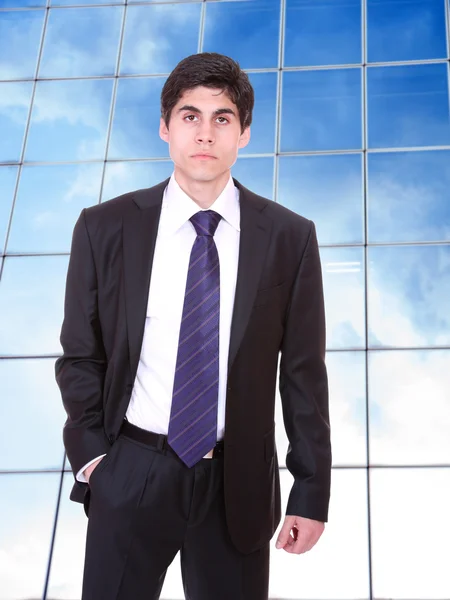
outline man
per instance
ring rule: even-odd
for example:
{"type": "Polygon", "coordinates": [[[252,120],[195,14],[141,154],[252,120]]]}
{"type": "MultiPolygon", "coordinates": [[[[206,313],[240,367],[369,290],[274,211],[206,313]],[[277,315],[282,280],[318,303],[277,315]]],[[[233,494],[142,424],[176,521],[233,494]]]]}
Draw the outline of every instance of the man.
{"type": "Polygon", "coordinates": [[[183,584],[187,600],[264,600],[268,598],[269,543],[281,519],[279,474],[274,431],[274,405],[278,359],[281,352],[280,387],[285,427],[290,444],[286,462],[294,480],[277,546],[298,555],[311,549],[322,534],[328,511],[331,459],[326,370],[324,363],[325,333],[321,269],[314,224],[270,200],[255,195],[229,175],[239,150],[249,144],[254,94],[247,76],[232,59],[215,53],[202,53],[183,59],[169,76],[161,94],[160,137],[168,143],[175,170],[170,179],[151,188],[135,191],[82,211],[74,230],[68,275],[61,341],[64,353],[56,362],[56,375],[68,417],[64,429],[64,443],[76,480],[71,499],[82,502],[89,517],[82,600],[153,600],[159,598],[168,566],[180,550],[183,584]]]}

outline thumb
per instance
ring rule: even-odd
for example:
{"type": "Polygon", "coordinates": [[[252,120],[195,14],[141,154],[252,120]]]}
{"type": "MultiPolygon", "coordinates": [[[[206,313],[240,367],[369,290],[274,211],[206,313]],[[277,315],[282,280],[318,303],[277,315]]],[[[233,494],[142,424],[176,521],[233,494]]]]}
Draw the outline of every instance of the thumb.
{"type": "Polygon", "coordinates": [[[291,525],[291,520],[286,518],[283,525],[281,530],[280,531],[276,544],[276,548],[278,549],[284,547],[288,541],[290,535],[291,525]]]}

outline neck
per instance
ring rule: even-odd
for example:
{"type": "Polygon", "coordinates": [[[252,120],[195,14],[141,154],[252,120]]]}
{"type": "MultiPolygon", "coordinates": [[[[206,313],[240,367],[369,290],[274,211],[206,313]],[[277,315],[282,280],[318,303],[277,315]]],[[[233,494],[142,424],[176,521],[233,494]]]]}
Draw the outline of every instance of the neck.
{"type": "Polygon", "coordinates": [[[202,209],[208,209],[215,201],[227,185],[230,175],[230,170],[228,170],[222,174],[216,179],[209,181],[201,181],[192,179],[175,167],[174,174],[176,180],[181,189],[202,209]]]}

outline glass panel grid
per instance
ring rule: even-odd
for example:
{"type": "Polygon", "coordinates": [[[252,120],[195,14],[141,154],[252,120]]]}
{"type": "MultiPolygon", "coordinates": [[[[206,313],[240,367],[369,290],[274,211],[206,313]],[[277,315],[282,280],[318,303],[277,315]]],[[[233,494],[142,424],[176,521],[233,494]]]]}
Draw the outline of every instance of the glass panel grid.
{"type": "MultiPolygon", "coordinates": [[[[390,269],[394,263],[399,269],[405,269],[395,257],[405,244],[410,245],[420,262],[422,255],[425,266],[416,274],[416,292],[425,293],[419,286],[428,285],[426,278],[424,281],[420,279],[425,269],[428,269],[430,252],[436,257],[432,259],[433,268],[442,276],[442,279],[448,278],[450,268],[446,256],[448,255],[449,231],[445,227],[447,221],[446,205],[443,199],[441,204],[439,186],[441,184],[444,189],[448,172],[445,171],[445,160],[440,164],[438,159],[430,158],[441,152],[447,154],[450,151],[450,141],[447,138],[409,142],[409,147],[402,146],[402,143],[380,143],[376,148],[367,148],[365,136],[367,120],[371,116],[367,114],[366,81],[365,77],[371,69],[385,68],[386,65],[394,65],[398,69],[403,63],[412,66],[420,65],[425,68],[431,60],[430,68],[439,65],[447,67],[447,116],[449,111],[448,101],[449,5],[445,2],[447,36],[446,49],[443,54],[442,46],[442,23],[439,21],[440,35],[432,41],[439,50],[432,56],[377,56],[370,41],[370,27],[365,26],[365,21],[372,18],[370,1],[362,2],[362,62],[350,58],[338,65],[324,63],[319,66],[316,60],[302,66],[288,66],[292,58],[286,53],[285,37],[281,39],[282,49],[285,53],[285,59],[283,60],[280,54],[276,60],[271,59],[274,53],[272,46],[270,52],[273,53],[262,59],[267,62],[259,69],[255,63],[249,64],[247,71],[261,73],[263,77],[274,76],[278,65],[281,68],[278,76],[277,115],[270,118],[275,119],[278,124],[283,114],[283,104],[281,98],[281,82],[287,72],[331,70],[330,67],[336,67],[338,71],[349,67],[361,67],[364,74],[361,87],[361,143],[349,152],[348,147],[321,150],[311,147],[292,151],[280,151],[278,127],[275,127],[275,152],[265,146],[263,155],[256,151],[238,160],[236,170],[243,175],[235,175],[253,190],[258,191],[259,178],[262,182],[258,193],[270,197],[269,188],[273,185],[273,197],[283,204],[283,162],[305,157],[311,160],[326,155],[325,158],[343,157],[343,162],[347,160],[350,162],[352,157],[363,156],[360,179],[353,181],[354,197],[358,197],[358,186],[362,187],[362,212],[363,230],[361,235],[353,233],[357,231],[358,213],[353,216],[351,232],[339,239],[339,234],[333,231],[326,232],[322,237],[318,228],[320,243],[324,257],[327,252],[333,258],[324,263],[331,264],[343,273],[338,273],[338,277],[356,277],[352,270],[358,262],[361,273],[357,276],[361,278],[357,289],[358,299],[356,303],[359,306],[352,319],[356,319],[357,326],[352,325],[358,336],[347,338],[346,327],[349,323],[333,317],[341,334],[337,338],[331,329],[331,341],[334,341],[328,349],[329,356],[343,354],[347,363],[356,361],[359,369],[363,368],[364,378],[368,384],[366,394],[359,392],[358,402],[352,405],[358,417],[356,421],[358,434],[353,440],[353,446],[345,446],[344,441],[335,441],[343,459],[335,465],[334,473],[339,472],[346,466],[361,469],[361,474],[369,470],[372,474],[380,473],[379,477],[371,477],[374,483],[369,482],[371,496],[373,492],[372,511],[367,515],[368,522],[364,522],[364,514],[359,525],[366,536],[367,527],[370,534],[370,527],[378,529],[374,538],[373,558],[374,572],[372,573],[372,563],[364,553],[368,547],[370,559],[371,556],[371,536],[367,540],[359,540],[362,551],[358,556],[361,561],[361,578],[357,581],[353,578],[353,588],[343,590],[340,597],[347,598],[352,592],[355,597],[401,597],[418,590],[423,594],[417,597],[422,599],[433,592],[433,597],[444,597],[446,581],[436,580],[433,589],[427,587],[427,581],[416,578],[407,591],[386,575],[389,565],[385,557],[381,559],[384,549],[390,542],[380,524],[382,500],[380,500],[380,491],[385,488],[381,468],[378,463],[381,463],[387,473],[392,473],[393,482],[398,478],[396,468],[401,466],[402,470],[412,471],[415,465],[423,467],[410,475],[415,477],[410,485],[414,488],[414,481],[421,481],[421,472],[435,463],[441,463],[441,468],[435,470],[444,476],[448,475],[441,469],[450,462],[446,457],[437,456],[440,447],[437,441],[425,457],[411,452],[396,456],[391,461],[385,459],[393,456],[389,444],[395,444],[396,437],[410,442],[411,430],[405,428],[400,432],[396,432],[394,425],[398,425],[403,413],[408,410],[407,400],[403,394],[397,394],[404,404],[395,404],[395,387],[392,386],[392,405],[387,416],[383,411],[387,408],[385,390],[380,386],[388,369],[391,369],[391,379],[400,373],[407,373],[408,369],[413,369],[417,377],[418,389],[412,390],[409,382],[397,382],[397,389],[403,390],[407,387],[409,392],[415,391],[415,410],[419,416],[422,396],[428,393],[428,389],[419,387],[425,382],[436,382],[436,360],[441,367],[439,373],[448,373],[450,344],[447,338],[438,338],[440,323],[432,325],[424,319],[419,320],[422,339],[413,335],[404,342],[400,335],[395,344],[383,343],[382,337],[376,331],[369,335],[371,306],[375,307],[378,299],[368,295],[371,289],[371,270],[374,266],[371,262],[372,256],[386,255],[377,259],[377,268],[383,267],[381,258],[383,258],[385,269],[390,269]],[[406,202],[406,199],[398,194],[399,189],[405,189],[405,181],[397,170],[389,171],[389,168],[385,166],[391,156],[394,163],[414,164],[414,161],[434,163],[434,168],[439,169],[439,181],[437,184],[435,179],[425,188],[428,194],[433,194],[433,206],[425,205],[421,209],[429,211],[426,214],[426,232],[418,227],[419,221],[414,221],[414,214],[406,221],[407,231],[401,230],[402,236],[392,236],[392,232],[400,231],[395,222],[404,224],[400,213],[393,223],[383,219],[383,211],[387,201],[390,207],[394,202],[406,202]],[[358,260],[349,260],[347,255],[358,254],[358,260]],[[375,63],[376,66],[365,67],[367,54],[372,66],[375,63]],[[369,426],[366,432],[362,426],[366,418],[369,426]],[[383,222],[391,226],[389,231],[383,229],[383,222]],[[364,452],[364,441],[368,443],[368,454],[364,452]],[[369,565],[368,574],[363,573],[364,565],[369,565]],[[273,165],[274,174],[272,183],[270,165],[273,165]],[[382,440],[386,435],[391,436],[390,441],[382,440]],[[249,176],[255,183],[248,183],[249,176]],[[368,35],[366,54],[366,31],[368,35]],[[343,253],[344,259],[340,260],[340,253],[343,253]],[[392,201],[386,200],[386,193],[392,201]],[[397,370],[394,369],[396,363],[399,366],[397,370]],[[435,338],[430,338],[432,332],[435,338]],[[356,355],[358,358],[349,359],[356,355]],[[264,172],[264,181],[261,173],[264,172]]],[[[116,156],[122,160],[107,160],[104,174],[96,172],[102,170],[106,148],[103,144],[100,155],[94,157],[90,165],[86,155],[63,157],[68,162],[67,171],[93,167],[95,183],[90,183],[89,190],[82,193],[78,190],[78,197],[75,191],[68,192],[79,203],[80,208],[84,202],[91,204],[105,200],[130,189],[152,185],[171,173],[171,164],[164,153],[140,152],[135,156],[131,151],[116,156]],[[154,157],[167,160],[148,160],[154,157]]],[[[10,253],[27,254],[30,253],[47,254],[54,257],[61,253],[63,246],[67,249],[68,232],[64,233],[65,239],[60,247],[44,247],[35,232],[32,236],[27,234],[36,215],[28,211],[27,203],[30,203],[31,195],[21,196],[21,190],[26,188],[29,169],[58,170],[63,168],[56,165],[61,156],[47,155],[36,153],[31,157],[36,166],[26,165],[22,168],[23,163],[19,147],[23,141],[18,139],[28,130],[26,125],[27,111],[29,110],[30,98],[27,99],[23,91],[15,99],[18,112],[22,111],[22,119],[8,124],[12,131],[13,127],[18,141],[14,147],[11,136],[10,154],[4,158],[0,169],[11,168],[5,165],[14,165],[20,168],[20,178],[7,249],[10,253]],[[26,237],[27,245],[20,242],[20,236],[26,237]]],[[[78,561],[76,575],[68,575],[66,581],[61,573],[55,577],[59,570],[56,567],[64,562],[57,557],[54,558],[54,578],[50,578],[49,598],[58,593],[62,599],[64,593],[79,593],[80,562],[78,561]]],[[[8,9],[18,14],[26,11],[34,13],[44,12],[42,9],[29,10],[30,7],[43,7],[45,3],[38,0],[23,0],[20,3],[4,0],[0,2],[0,15],[8,9]]],[[[37,343],[28,343],[29,347],[20,347],[20,344],[11,349],[10,355],[24,356],[28,354],[38,357],[56,351],[55,347],[37,343]]],[[[448,390],[448,384],[439,383],[434,388],[434,411],[442,415],[443,424],[446,407],[445,390],[448,390]]],[[[24,75],[22,71],[11,76],[0,71],[0,77],[14,79],[18,86],[31,85],[35,81],[33,74],[24,75]]],[[[109,133],[112,130],[110,150],[112,156],[114,150],[114,119],[118,113],[110,112],[104,126],[106,132],[105,144],[108,145],[109,133]]],[[[0,282],[0,298],[4,294],[5,282],[11,287],[8,260],[40,260],[31,258],[6,258],[7,265],[0,282]]],[[[340,393],[339,368],[330,368],[334,374],[331,383],[339,398],[346,398],[345,388],[340,393]]],[[[398,323],[409,312],[404,310],[404,305],[399,304],[390,307],[394,312],[390,315],[391,320],[398,323]]],[[[203,2],[202,10],[225,10],[232,2],[203,2]],[[214,9],[214,4],[223,6],[214,9]]],[[[437,315],[442,320],[438,305],[440,292],[431,292],[431,298],[425,295],[421,300],[428,305],[431,303],[438,308],[433,318],[437,315]]],[[[52,7],[57,5],[75,6],[92,4],[90,1],[52,0],[52,7]]],[[[336,422],[345,418],[345,410],[350,410],[344,403],[334,407],[334,418],[336,422]]],[[[0,92],[0,120],[11,110],[11,99],[5,106],[0,92]]],[[[366,499],[364,497],[365,482],[360,483],[358,510],[364,509],[366,499]]],[[[286,16],[290,5],[289,0],[281,0],[281,17],[286,16]]],[[[439,427],[439,415],[436,415],[436,422],[426,421],[427,432],[439,427]]],[[[142,79],[131,74],[120,77],[119,87],[127,81],[142,79]]],[[[165,76],[168,71],[158,73],[156,68],[150,67],[154,71],[145,74],[149,78],[165,76]]],[[[27,593],[39,596],[41,591],[34,587],[17,593],[27,593]]],[[[284,597],[301,598],[301,593],[290,595],[290,589],[283,589],[284,597]]],[[[104,4],[107,11],[107,5],[120,6],[120,3],[96,1],[95,4],[104,4]]],[[[203,49],[214,49],[206,35],[206,43],[203,49]]],[[[422,50],[429,52],[433,44],[422,44],[422,50]]],[[[89,80],[73,74],[71,78],[80,82],[89,80]]],[[[378,291],[378,297],[388,298],[386,290],[378,291]]],[[[40,571],[39,587],[45,579],[45,572],[40,571]]],[[[112,87],[111,100],[113,102],[116,93],[116,83],[112,87]]],[[[49,525],[47,525],[46,549],[50,540],[49,525]]],[[[61,516],[61,532],[67,535],[62,520],[67,517],[61,516]]],[[[108,57],[112,61],[113,52],[117,52],[117,46],[111,49],[108,57]]],[[[335,594],[333,600],[339,595],[335,587],[329,592],[335,594]]],[[[414,319],[407,324],[411,328],[418,322],[414,319]]],[[[426,511],[427,504],[424,498],[420,505],[426,511]]],[[[63,76],[51,76],[49,79],[63,80],[63,76]]],[[[329,302],[332,303],[336,295],[330,292],[329,302]]],[[[94,74],[92,79],[103,78],[100,73],[94,74]]],[[[65,482],[64,493],[67,495],[69,484],[65,482]]],[[[412,438],[414,444],[420,445],[420,439],[412,438]]],[[[385,314],[384,304],[380,308],[382,317],[385,314]]],[[[52,498],[57,494],[57,486],[52,491],[52,498]]],[[[147,6],[160,4],[149,0],[147,6]]],[[[418,428],[413,429],[417,438],[420,432],[418,428]]],[[[442,527],[446,532],[448,528],[447,520],[442,527]]],[[[80,534],[79,554],[81,552],[82,535],[80,534]]],[[[280,30],[284,36],[284,23],[281,24],[280,30]]],[[[440,108],[442,116],[445,116],[445,108],[440,108]]],[[[57,10],[62,11],[72,10],[65,7],[57,10]]],[[[325,587],[321,597],[327,597],[325,587]]],[[[58,307],[62,306],[61,298],[58,299],[58,307]]],[[[302,213],[304,200],[298,211],[302,213]]],[[[282,470],[283,479],[288,474],[282,470]]],[[[274,591],[279,591],[274,581],[274,591]]],[[[215,28],[208,23],[211,32],[215,28]]],[[[444,489],[439,481],[439,490],[444,489]]],[[[447,291],[442,297],[449,297],[447,291]]],[[[437,574],[436,564],[432,565],[437,574]]],[[[198,33],[202,40],[203,32],[198,33]]],[[[77,504],[78,513],[82,510],[77,504]]],[[[308,2],[299,1],[307,6],[308,2]]],[[[3,475],[3,477],[12,477],[12,475],[3,475]]],[[[357,383],[360,391],[361,382],[357,383]]],[[[309,591],[314,594],[314,587],[309,591]]],[[[55,542],[60,545],[61,539],[55,542]]],[[[193,4],[186,0],[185,4],[193,4]]],[[[417,176],[423,182],[419,173],[417,176]]],[[[39,552],[42,554],[42,549],[39,547],[39,552]]],[[[66,475],[71,480],[71,475],[66,475]]]]}

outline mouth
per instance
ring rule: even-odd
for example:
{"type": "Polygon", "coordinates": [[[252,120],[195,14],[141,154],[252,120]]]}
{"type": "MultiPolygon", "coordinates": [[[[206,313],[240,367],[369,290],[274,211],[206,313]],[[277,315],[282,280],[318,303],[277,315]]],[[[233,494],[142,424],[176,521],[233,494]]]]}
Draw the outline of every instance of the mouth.
{"type": "Polygon", "coordinates": [[[216,160],[216,157],[212,155],[208,154],[205,154],[199,153],[192,156],[192,158],[199,160],[216,160]]]}

